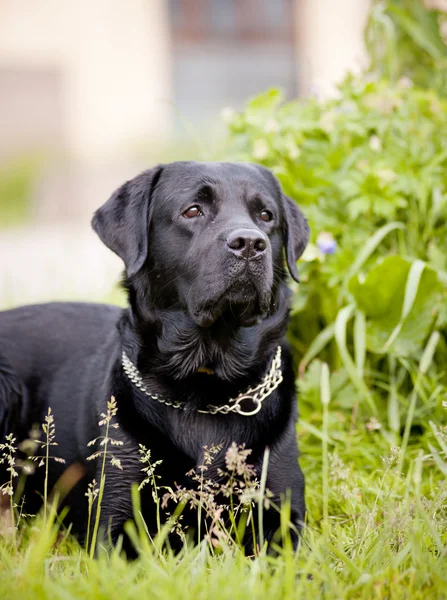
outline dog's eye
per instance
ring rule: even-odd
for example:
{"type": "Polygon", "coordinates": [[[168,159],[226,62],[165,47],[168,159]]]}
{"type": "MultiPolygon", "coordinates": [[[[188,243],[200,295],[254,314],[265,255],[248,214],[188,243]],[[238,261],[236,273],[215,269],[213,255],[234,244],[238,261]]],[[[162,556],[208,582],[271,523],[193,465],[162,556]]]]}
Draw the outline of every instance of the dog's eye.
{"type": "Polygon", "coordinates": [[[273,218],[273,216],[271,212],[267,210],[263,210],[260,214],[260,217],[263,221],[268,222],[272,220],[273,218]]]}
{"type": "Polygon", "coordinates": [[[186,210],[183,214],[183,217],[188,219],[197,217],[203,215],[201,211],[198,206],[192,206],[186,210]]]}

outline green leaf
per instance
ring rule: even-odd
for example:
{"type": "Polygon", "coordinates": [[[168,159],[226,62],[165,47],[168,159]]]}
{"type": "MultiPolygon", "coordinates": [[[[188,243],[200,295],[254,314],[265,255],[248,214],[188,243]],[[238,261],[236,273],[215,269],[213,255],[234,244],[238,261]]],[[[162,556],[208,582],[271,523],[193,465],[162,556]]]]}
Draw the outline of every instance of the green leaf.
{"type": "Polygon", "coordinates": [[[249,101],[247,105],[247,112],[252,112],[257,113],[260,111],[271,111],[279,105],[283,99],[283,94],[278,88],[272,88],[258,95],[249,101]]]}
{"type": "Polygon", "coordinates": [[[398,336],[408,315],[413,307],[419,287],[419,285],[423,271],[426,265],[423,261],[417,260],[412,263],[406,282],[404,299],[401,316],[399,322],[391,334],[384,347],[385,352],[398,336]]]}
{"type": "Polygon", "coordinates": [[[390,5],[388,10],[397,17],[399,24],[413,40],[418,45],[426,51],[433,59],[438,60],[447,55],[447,49],[439,38],[439,35],[435,28],[430,31],[426,23],[425,27],[419,22],[411,17],[405,10],[401,9],[394,5],[390,5]]]}
{"type": "Polygon", "coordinates": [[[332,323],[322,330],[314,339],[308,349],[306,353],[303,357],[299,366],[299,373],[302,374],[311,360],[317,356],[334,337],[334,324],[332,323]]]}
{"type": "Polygon", "coordinates": [[[354,362],[347,347],[347,326],[348,322],[354,313],[355,309],[355,305],[348,305],[339,311],[335,324],[335,336],[342,361],[346,370],[355,386],[369,405],[374,415],[377,414],[377,409],[371,394],[363,378],[359,376],[354,362]]]}
{"type": "Polygon", "coordinates": [[[397,222],[392,222],[385,225],[375,232],[367,241],[361,249],[355,261],[349,271],[346,278],[347,283],[355,275],[358,273],[363,265],[376,249],[384,238],[392,231],[398,229],[404,229],[405,227],[403,223],[397,222]]]}
{"type": "Polygon", "coordinates": [[[385,349],[398,356],[405,357],[417,354],[422,348],[436,314],[437,307],[440,302],[442,288],[435,271],[417,261],[414,268],[410,262],[398,256],[390,256],[375,266],[362,283],[357,276],[349,281],[349,289],[355,300],[358,309],[363,311],[366,316],[367,348],[374,353],[383,353],[385,349]],[[391,335],[391,341],[387,345],[391,335]]]}

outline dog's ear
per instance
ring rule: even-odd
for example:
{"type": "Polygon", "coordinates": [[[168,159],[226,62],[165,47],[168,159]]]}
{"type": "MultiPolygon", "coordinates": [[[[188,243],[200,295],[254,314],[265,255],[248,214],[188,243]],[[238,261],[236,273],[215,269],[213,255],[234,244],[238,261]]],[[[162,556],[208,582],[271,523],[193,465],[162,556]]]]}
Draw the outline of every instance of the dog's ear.
{"type": "Polygon", "coordinates": [[[102,207],[95,212],[92,221],[92,227],[106,246],[114,252],[124,261],[128,277],[137,273],[143,265],[147,257],[148,247],[148,222],[149,206],[152,194],[162,172],[162,166],[158,166],[144,172],[121,186],[102,207]]]}
{"type": "Polygon", "coordinates": [[[287,265],[290,273],[294,280],[299,282],[299,277],[296,265],[296,262],[303,252],[308,242],[310,230],[306,219],[294,201],[283,194],[282,195],[284,214],[283,239],[285,248],[287,265]]]}

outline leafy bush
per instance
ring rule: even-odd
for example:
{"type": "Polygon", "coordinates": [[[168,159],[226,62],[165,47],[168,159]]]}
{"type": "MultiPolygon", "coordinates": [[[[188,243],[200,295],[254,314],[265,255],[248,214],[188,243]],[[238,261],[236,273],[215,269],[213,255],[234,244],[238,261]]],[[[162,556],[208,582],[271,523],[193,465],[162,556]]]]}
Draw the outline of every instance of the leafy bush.
{"type": "Polygon", "coordinates": [[[376,0],[373,5],[366,33],[366,41],[370,56],[372,69],[393,83],[403,76],[411,78],[420,87],[436,89],[440,95],[446,96],[447,88],[447,5],[444,0],[376,0]]]}
{"type": "MultiPolygon", "coordinates": [[[[270,167],[281,181],[284,191],[299,203],[311,223],[312,238],[300,265],[301,281],[294,299],[291,335],[300,364],[304,401],[311,381],[318,387],[319,361],[306,373],[306,366],[318,356],[329,364],[332,372],[331,382],[337,405],[357,411],[359,401],[365,417],[388,415],[388,431],[399,433],[427,341],[434,331],[445,332],[447,320],[447,103],[433,92],[417,89],[404,80],[395,86],[372,78],[361,80],[350,78],[342,85],[338,99],[322,103],[314,99],[283,104],[278,90],[270,90],[251,101],[242,113],[228,115],[230,134],[230,157],[237,160],[257,162],[270,167]]],[[[439,394],[446,395],[447,346],[444,335],[438,337],[431,364],[425,397],[425,406],[417,412],[416,417],[429,409],[440,410],[439,394]]]]}

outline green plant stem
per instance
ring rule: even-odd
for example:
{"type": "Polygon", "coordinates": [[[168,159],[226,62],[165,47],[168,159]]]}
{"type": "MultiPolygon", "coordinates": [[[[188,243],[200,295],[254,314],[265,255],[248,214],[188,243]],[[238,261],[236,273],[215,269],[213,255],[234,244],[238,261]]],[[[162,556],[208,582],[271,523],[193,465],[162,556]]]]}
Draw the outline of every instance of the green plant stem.
{"type": "Polygon", "coordinates": [[[105,474],[105,467],[107,455],[108,436],[109,428],[109,421],[107,421],[106,426],[105,440],[103,453],[102,458],[101,473],[99,490],[95,520],[94,528],[92,537],[91,546],[89,552],[91,558],[93,558],[95,552],[99,527],[101,508],[102,501],[104,492],[106,475],[105,474]]]}
{"type": "Polygon", "coordinates": [[[323,430],[322,443],[322,478],[323,510],[323,526],[325,534],[327,536],[327,531],[329,511],[329,465],[328,446],[329,424],[329,406],[331,393],[330,386],[330,372],[327,363],[323,363],[321,371],[321,380],[320,385],[321,401],[323,409],[323,422],[322,426],[323,430]]]}
{"type": "MultiPolygon", "coordinates": [[[[13,532],[15,529],[15,525],[14,506],[14,502],[13,498],[14,498],[13,494],[11,493],[9,497],[10,507],[11,521],[11,525],[13,532]]],[[[12,470],[11,468],[10,478],[10,482],[9,484],[12,491],[13,488],[13,475],[12,470]]]]}
{"type": "Polygon", "coordinates": [[[329,469],[328,446],[328,422],[329,413],[327,405],[323,405],[323,426],[322,449],[322,471],[323,493],[323,519],[325,524],[327,523],[329,512],[329,469]]]}
{"type": "MultiPolygon", "coordinates": [[[[201,537],[201,531],[202,511],[202,503],[199,503],[198,516],[197,515],[198,521],[198,538],[200,541],[201,537]]],[[[202,495],[203,491],[203,468],[201,469],[200,486],[200,495],[202,495]]]]}
{"type": "Polygon", "coordinates": [[[91,519],[92,505],[93,504],[89,503],[88,512],[88,518],[87,529],[85,546],[88,550],[89,548],[90,528],[91,524],[91,519]]]}
{"type": "Polygon", "coordinates": [[[407,448],[415,411],[416,404],[418,396],[418,392],[423,378],[428,371],[433,359],[438,343],[440,339],[440,335],[438,331],[434,331],[430,337],[426,345],[419,364],[418,372],[410,398],[410,400],[401,448],[399,456],[398,467],[398,473],[402,472],[405,455],[407,448]]]}
{"type": "Polygon", "coordinates": [[[258,506],[258,520],[259,542],[260,550],[262,551],[264,544],[264,530],[263,515],[264,501],[266,486],[268,470],[268,466],[270,450],[267,446],[264,452],[264,456],[261,475],[259,495],[258,506]]]}
{"type": "Polygon", "coordinates": [[[46,525],[47,519],[47,509],[48,487],[48,483],[49,461],[49,436],[47,428],[46,439],[46,448],[45,471],[44,494],[44,522],[46,525]]]}

